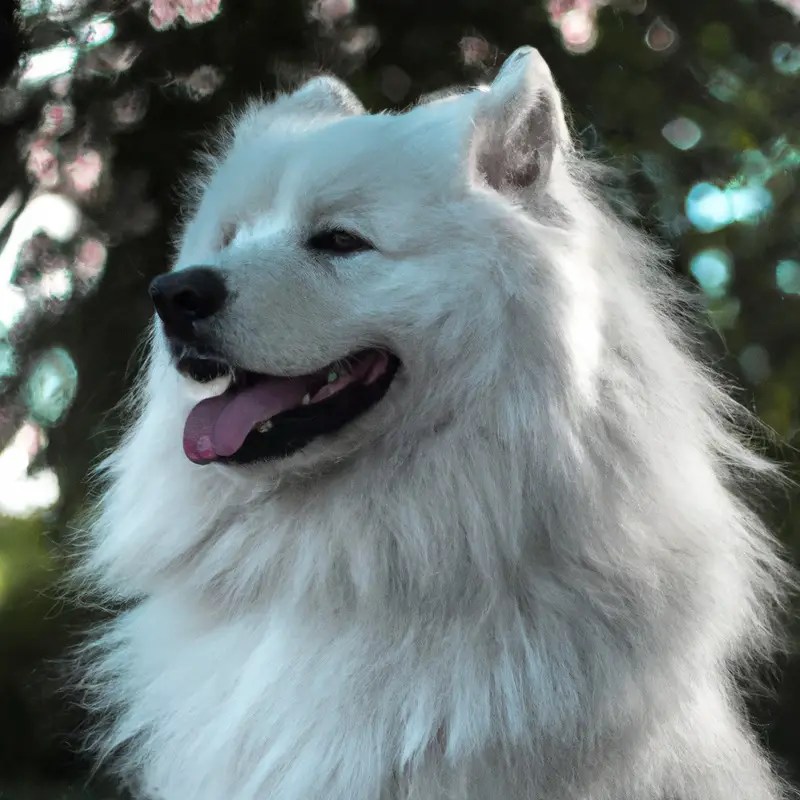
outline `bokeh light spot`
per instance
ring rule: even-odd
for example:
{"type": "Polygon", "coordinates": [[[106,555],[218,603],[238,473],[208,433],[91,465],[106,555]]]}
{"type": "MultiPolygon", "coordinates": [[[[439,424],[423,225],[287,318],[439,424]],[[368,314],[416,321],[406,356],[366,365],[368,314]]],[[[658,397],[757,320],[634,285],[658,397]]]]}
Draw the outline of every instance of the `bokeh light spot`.
{"type": "Polygon", "coordinates": [[[702,47],[706,54],[718,58],[723,58],[727,56],[733,48],[732,35],[729,27],[723,22],[716,21],[708,24],[700,31],[699,39],[702,47]]]}
{"type": "Polygon", "coordinates": [[[742,79],[734,73],[722,67],[718,67],[712,73],[707,85],[709,91],[713,97],[723,102],[729,103],[734,101],[738,96],[742,87],[742,79]]]}
{"type": "Polygon", "coordinates": [[[662,134],[667,141],[679,150],[687,150],[691,149],[697,145],[702,137],[702,131],[699,125],[689,118],[683,117],[678,117],[665,125],[662,129],[662,134]]]}
{"type": "Polygon", "coordinates": [[[717,248],[710,248],[697,253],[692,257],[689,269],[707,296],[715,298],[721,298],[725,295],[732,276],[733,264],[731,256],[727,251],[717,248]]]}
{"type": "Polygon", "coordinates": [[[574,53],[586,53],[596,44],[598,37],[598,30],[594,16],[589,10],[581,8],[574,8],[563,14],[559,22],[559,27],[565,48],[574,53]]]}
{"type": "Polygon", "coordinates": [[[785,294],[800,295],[800,262],[793,259],[787,259],[779,262],[776,267],[775,278],[777,287],[785,294]]]}
{"type": "Polygon", "coordinates": [[[26,402],[32,418],[43,425],[54,425],[61,419],[71,404],[77,390],[77,369],[72,359],[66,351],[61,348],[53,348],[41,357],[28,378],[25,389],[26,402]]]}
{"type": "Polygon", "coordinates": [[[661,17],[657,17],[650,25],[645,35],[645,42],[650,49],[657,52],[663,52],[672,48],[676,42],[677,38],[677,31],[672,27],[661,17]]]}
{"type": "Polygon", "coordinates": [[[699,230],[706,233],[718,230],[730,223],[732,219],[732,213],[729,198],[722,189],[712,184],[704,182],[694,185],[686,197],[686,214],[691,223],[699,230]]]}
{"type": "Polygon", "coordinates": [[[708,307],[708,312],[711,322],[716,328],[726,330],[735,329],[741,309],[741,301],[738,297],[728,296],[723,298],[709,298],[708,307]]]}
{"type": "Polygon", "coordinates": [[[732,219],[739,222],[752,222],[760,220],[771,209],[773,201],[771,193],[764,187],[759,185],[726,189],[726,194],[729,201],[732,219]]]}
{"type": "Polygon", "coordinates": [[[752,384],[758,384],[763,382],[768,379],[771,373],[769,354],[765,348],[758,344],[750,344],[743,349],[739,356],[739,363],[743,373],[747,380],[752,384]]]}
{"type": "Polygon", "coordinates": [[[383,69],[381,75],[381,90],[386,97],[393,103],[399,103],[406,97],[411,87],[411,78],[401,69],[393,64],[383,69]]]}
{"type": "Polygon", "coordinates": [[[788,76],[794,75],[800,73],[800,46],[794,46],[786,42],[782,42],[775,45],[772,50],[772,61],[774,69],[780,74],[788,76]]]}

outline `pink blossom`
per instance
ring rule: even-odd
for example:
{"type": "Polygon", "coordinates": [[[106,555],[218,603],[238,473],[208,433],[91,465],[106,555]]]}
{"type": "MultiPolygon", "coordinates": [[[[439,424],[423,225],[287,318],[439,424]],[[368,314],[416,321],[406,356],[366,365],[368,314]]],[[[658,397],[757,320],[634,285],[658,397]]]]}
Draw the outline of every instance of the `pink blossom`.
{"type": "Polygon", "coordinates": [[[579,9],[573,9],[565,14],[561,19],[559,25],[564,44],[571,52],[586,52],[593,47],[597,39],[597,29],[594,15],[589,12],[579,9]]]}
{"type": "Polygon", "coordinates": [[[219,13],[221,0],[150,0],[150,21],[154,28],[161,30],[172,27],[180,16],[190,24],[198,24],[210,21],[219,13]]]}
{"type": "Polygon", "coordinates": [[[180,12],[184,19],[191,24],[198,24],[207,22],[214,18],[220,11],[220,0],[181,0],[180,5],[181,7],[180,12]]]}
{"type": "Polygon", "coordinates": [[[65,259],[62,256],[55,267],[42,274],[38,286],[38,296],[57,301],[64,301],[68,299],[72,291],[72,278],[65,259]]]}
{"type": "Polygon", "coordinates": [[[39,451],[43,443],[43,434],[39,425],[27,421],[20,429],[15,437],[15,445],[26,452],[28,459],[33,459],[39,451]]]}
{"type": "Polygon", "coordinates": [[[79,247],[76,253],[74,265],[73,269],[76,275],[85,282],[90,282],[97,278],[104,268],[107,256],[107,250],[104,244],[99,240],[95,238],[87,238],[79,247]]]}
{"type": "Polygon", "coordinates": [[[16,272],[15,283],[21,286],[30,282],[30,272],[49,267],[55,256],[55,248],[53,240],[41,231],[36,233],[23,243],[20,248],[16,272]]]}
{"type": "Polygon", "coordinates": [[[118,126],[125,127],[138,123],[144,117],[147,107],[147,97],[144,91],[136,89],[125,93],[112,102],[111,115],[114,121],[118,126]]]}
{"type": "Polygon", "coordinates": [[[86,193],[95,188],[99,182],[102,169],[102,157],[96,150],[85,150],[66,166],[66,172],[73,187],[78,193],[86,193]]]}
{"type": "Polygon", "coordinates": [[[39,185],[46,188],[53,188],[59,182],[59,162],[51,142],[46,139],[37,139],[30,145],[26,164],[28,172],[39,185]]]}
{"type": "Polygon", "coordinates": [[[177,79],[177,81],[194,100],[200,100],[212,94],[222,84],[224,77],[222,73],[218,68],[209,65],[205,65],[197,68],[187,76],[177,79]]]}
{"type": "Polygon", "coordinates": [[[379,38],[378,29],[374,26],[360,26],[349,31],[340,41],[340,46],[343,51],[350,55],[364,55],[367,50],[377,45],[379,38]]]}
{"type": "Polygon", "coordinates": [[[593,16],[600,7],[607,4],[609,0],[547,0],[547,10],[552,22],[558,24],[562,17],[572,11],[581,11],[593,16]]]}
{"type": "Polygon", "coordinates": [[[599,9],[615,0],[547,0],[547,10],[553,25],[559,29],[565,48],[574,53],[585,53],[592,49],[598,38],[597,15],[599,9]]]}
{"type": "Polygon", "coordinates": [[[461,39],[459,45],[463,62],[468,66],[475,66],[483,64],[489,59],[491,52],[491,48],[489,44],[485,39],[475,36],[466,36],[461,39]]]}
{"type": "Polygon", "coordinates": [[[180,5],[180,0],[151,0],[149,20],[152,26],[158,30],[162,30],[172,26],[178,18],[180,5]]]}
{"type": "Polygon", "coordinates": [[[73,75],[71,72],[58,77],[51,81],[50,86],[51,91],[56,97],[65,98],[71,89],[73,75]]]}
{"type": "Polygon", "coordinates": [[[130,43],[126,44],[120,44],[112,43],[104,46],[96,51],[96,56],[99,63],[103,66],[117,72],[122,72],[126,71],[130,68],[141,53],[141,49],[135,45],[130,43]]]}
{"type": "Polygon", "coordinates": [[[356,3],[355,0],[315,0],[310,11],[310,16],[326,25],[331,26],[342,20],[354,12],[356,3]]]}
{"type": "Polygon", "coordinates": [[[60,102],[58,103],[49,103],[44,106],[42,110],[42,121],[40,125],[40,132],[49,136],[58,136],[64,133],[70,129],[74,122],[74,109],[71,104],[60,102]]]}

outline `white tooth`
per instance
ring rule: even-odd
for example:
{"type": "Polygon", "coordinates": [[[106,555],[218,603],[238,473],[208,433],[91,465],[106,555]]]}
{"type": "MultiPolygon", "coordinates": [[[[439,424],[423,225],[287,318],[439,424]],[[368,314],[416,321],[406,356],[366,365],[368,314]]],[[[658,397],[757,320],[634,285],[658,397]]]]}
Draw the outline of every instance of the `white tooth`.
{"type": "Polygon", "coordinates": [[[232,372],[215,379],[207,384],[209,391],[213,391],[214,396],[220,395],[230,387],[233,377],[232,372]]]}
{"type": "Polygon", "coordinates": [[[331,371],[328,375],[327,381],[328,383],[332,383],[338,379],[338,373],[335,371],[331,371]]]}
{"type": "Polygon", "coordinates": [[[254,428],[257,432],[261,433],[265,433],[270,430],[274,426],[271,420],[267,419],[260,422],[255,425],[254,428]]]}
{"type": "Polygon", "coordinates": [[[302,399],[301,404],[304,405],[308,405],[310,402],[310,394],[307,393],[302,399]]]}
{"type": "Polygon", "coordinates": [[[228,389],[232,382],[232,374],[230,373],[205,383],[200,383],[187,378],[186,381],[187,393],[193,399],[200,400],[220,395],[228,389]]]}

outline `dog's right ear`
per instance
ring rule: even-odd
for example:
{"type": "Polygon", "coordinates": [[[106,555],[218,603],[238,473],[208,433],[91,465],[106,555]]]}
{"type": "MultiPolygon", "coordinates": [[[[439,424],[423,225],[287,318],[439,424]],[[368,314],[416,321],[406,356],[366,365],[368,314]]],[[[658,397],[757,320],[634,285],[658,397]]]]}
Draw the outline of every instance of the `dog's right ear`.
{"type": "Polygon", "coordinates": [[[471,145],[471,161],[477,177],[497,191],[509,192],[546,186],[553,163],[560,151],[569,146],[569,132],[560,96],[548,66],[538,51],[530,47],[521,47],[508,57],[494,81],[478,93],[471,145]]]}

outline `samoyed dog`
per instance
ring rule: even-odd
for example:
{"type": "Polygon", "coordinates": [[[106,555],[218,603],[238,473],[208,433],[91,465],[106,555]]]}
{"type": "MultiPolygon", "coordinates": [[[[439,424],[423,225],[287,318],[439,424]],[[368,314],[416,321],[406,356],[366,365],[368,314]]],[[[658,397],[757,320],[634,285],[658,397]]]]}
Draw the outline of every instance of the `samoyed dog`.
{"type": "Polygon", "coordinates": [[[103,467],[106,481],[81,572],[105,598],[126,608],[86,649],[88,703],[105,721],[93,742],[142,797],[164,800],[775,800],[785,793],[747,724],[735,682],[741,666],[772,652],[786,573],[770,535],[736,492],[742,481],[772,472],[733,429],[740,412],[696,358],[684,325],[690,307],[665,275],[664,259],[651,242],[607,213],[574,146],[551,72],[536,50],[524,47],[509,57],[491,86],[427,100],[400,114],[368,114],[344,84],[327,77],[241,113],[204,178],[173,269],[150,285],[156,311],[150,351],[127,437],[103,467]]]}

